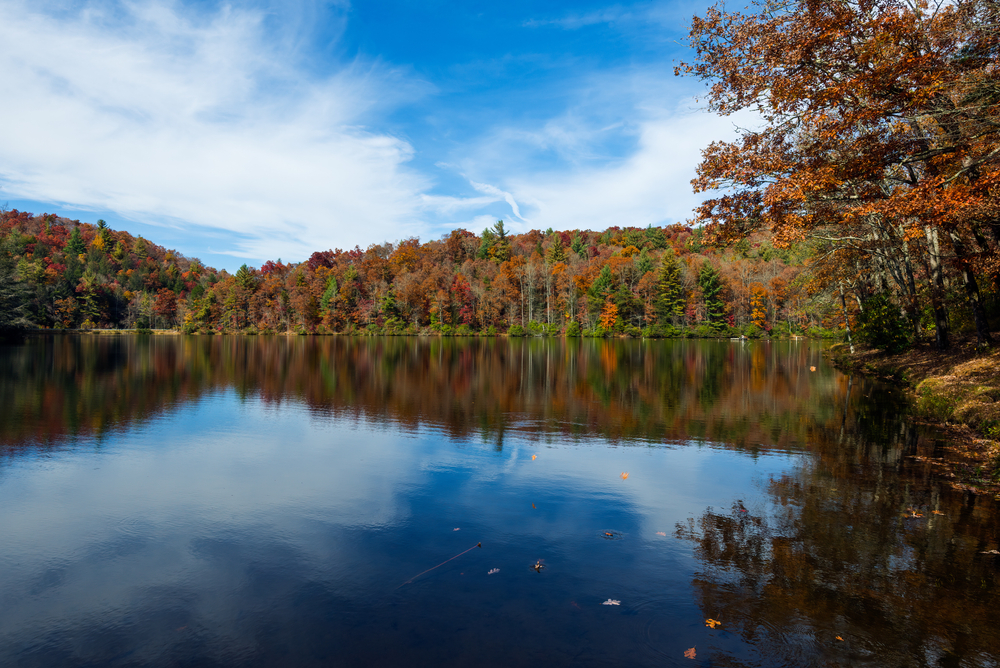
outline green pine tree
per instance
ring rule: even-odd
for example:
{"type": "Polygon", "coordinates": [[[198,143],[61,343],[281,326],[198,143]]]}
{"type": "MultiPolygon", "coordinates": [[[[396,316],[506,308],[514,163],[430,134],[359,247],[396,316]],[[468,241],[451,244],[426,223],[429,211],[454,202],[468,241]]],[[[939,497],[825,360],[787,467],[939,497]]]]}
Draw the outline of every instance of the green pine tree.
{"type": "Polygon", "coordinates": [[[557,238],[552,244],[546,254],[546,264],[553,265],[559,262],[566,262],[566,255],[561,238],[557,238]]]}
{"type": "Polygon", "coordinates": [[[717,270],[707,261],[700,268],[698,279],[698,283],[702,291],[709,323],[716,328],[722,327],[724,323],[725,305],[720,295],[724,287],[721,276],[717,270]]]}
{"type": "Polygon", "coordinates": [[[69,239],[66,245],[66,252],[75,256],[77,256],[86,252],[86,246],[80,234],[79,227],[77,226],[71,231],[69,239]]]}
{"type": "Polygon", "coordinates": [[[657,294],[655,304],[657,316],[660,323],[668,323],[677,324],[684,312],[685,300],[680,279],[680,266],[674,251],[670,250],[664,254],[658,279],[657,294]]]}

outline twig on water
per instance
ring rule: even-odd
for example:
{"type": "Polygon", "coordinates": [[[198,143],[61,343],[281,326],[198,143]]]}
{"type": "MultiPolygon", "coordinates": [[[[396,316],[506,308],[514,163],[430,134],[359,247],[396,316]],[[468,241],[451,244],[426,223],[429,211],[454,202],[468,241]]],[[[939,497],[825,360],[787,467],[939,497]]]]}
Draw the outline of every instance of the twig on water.
{"type": "Polygon", "coordinates": [[[477,545],[473,546],[462,552],[444,561],[439,564],[416,575],[411,578],[394,589],[398,589],[407,584],[411,584],[414,580],[427,573],[457,558],[474,549],[483,547],[482,546],[480,541],[477,545]]]}

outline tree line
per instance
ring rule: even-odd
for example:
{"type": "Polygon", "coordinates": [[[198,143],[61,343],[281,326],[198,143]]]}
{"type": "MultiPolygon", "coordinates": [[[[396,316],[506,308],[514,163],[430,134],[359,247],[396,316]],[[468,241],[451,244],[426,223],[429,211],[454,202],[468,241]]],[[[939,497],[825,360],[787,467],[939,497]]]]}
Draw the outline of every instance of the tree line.
{"type": "Polygon", "coordinates": [[[9,322],[54,329],[175,328],[185,332],[436,334],[691,336],[798,334],[838,327],[835,300],[812,280],[805,266],[814,249],[807,243],[778,248],[763,233],[725,250],[706,245],[703,230],[684,225],[661,227],[510,233],[501,220],[478,235],[461,228],[428,243],[412,238],[360,248],[314,252],[305,262],[268,261],[258,268],[245,265],[231,275],[123,231],[114,231],[101,220],[94,225],[47,215],[35,216],[14,210],[0,214],[0,247],[8,295],[17,305],[5,309],[9,322]]]}

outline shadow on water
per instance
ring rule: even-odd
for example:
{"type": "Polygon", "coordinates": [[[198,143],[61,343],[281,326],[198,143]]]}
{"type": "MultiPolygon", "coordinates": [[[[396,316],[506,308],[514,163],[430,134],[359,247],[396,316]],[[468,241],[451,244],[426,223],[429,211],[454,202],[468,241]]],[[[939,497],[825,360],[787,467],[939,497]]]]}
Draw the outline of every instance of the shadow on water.
{"type": "Polygon", "coordinates": [[[0,590],[10,613],[46,620],[27,631],[0,633],[0,657],[26,665],[251,665],[391,662],[401,665],[494,665],[995,666],[1000,655],[997,502],[952,488],[912,455],[933,456],[939,439],[908,421],[901,395],[877,382],[842,375],[826,365],[816,344],[755,342],[233,337],[34,337],[22,346],[0,348],[0,469],[43,452],[57,458],[66,443],[84,449],[161,419],[156,476],[140,483],[150,502],[115,477],[98,479],[99,494],[118,483],[137,510],[97,507],[92,525],[119,513],[102,543],[85,548],[67,539],[66,554],[31,553],[38,518],[58,516],[40,501],[9,524],[11,539],[0,560],[21,569],[0,590]],[[286,443],[278,456],[258,449],[226,469],[212,456],[239,458],[231,446],[185,450],[172,434],[179,411],[215,401],[226,396],[255,415],[284,415],[274,426],[250,417],[237,442],[282,438],[304,420],[304,451],[286,443]],[[102,563],[124,564],[110,581],[133,587],[107,610],[66,622],[60,592],[95,580],[102,563]],[[174,580],[150,582],[141,564],[163,564],[166,553],[181,564],[174,580]],[[332,424],[343,445],[319,430],[332,424]],[[379,435],[413,437],[402,445],[379,435]]]}

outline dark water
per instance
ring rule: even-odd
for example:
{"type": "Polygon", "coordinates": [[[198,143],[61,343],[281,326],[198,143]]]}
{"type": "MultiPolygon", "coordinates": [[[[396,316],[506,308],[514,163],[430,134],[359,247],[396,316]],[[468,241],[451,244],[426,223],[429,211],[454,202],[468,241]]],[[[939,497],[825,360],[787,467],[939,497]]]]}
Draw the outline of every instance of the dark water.
{"type": "Polygon", "coordinates": [[[824,364],[818,345],[799,343],[361,339],[55,337],[0,349],[0,665],[5,666],[588,666],[997,666],[1000,644],[997,547],[1000,534],[996,501],[952,490],[910,455],[932,455],[942,444],[910,423],[900,397],[882,385],[841,375],[824,364]]]}

